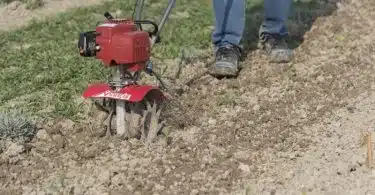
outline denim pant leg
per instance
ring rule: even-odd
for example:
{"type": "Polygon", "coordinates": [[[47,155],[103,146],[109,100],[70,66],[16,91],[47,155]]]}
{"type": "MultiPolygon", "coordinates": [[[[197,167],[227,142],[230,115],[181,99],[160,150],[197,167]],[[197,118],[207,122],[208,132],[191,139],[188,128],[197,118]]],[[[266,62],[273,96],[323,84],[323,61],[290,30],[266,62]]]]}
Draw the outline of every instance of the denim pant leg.
{"type": "Polygon", "coordinates": [[[281,35],[279,36],[284,36],[288,35],[288,31],[285,23],[288,18],[289,14],[292,4],[292,0],[264,0],[264,20],[261,26],[259,32],[259,36],[260,34],[261,38],[263,33],[274,34],[281,35]]]}
{"type": "Polygon", "coordinates": [[[215,47],[222,46],[228,44],[239,45],[242,38],[245,25],[245,0],[213,0],[214,15],[215,23],[215,27],[214,31],[212,35],[212,41],[215,47]]]}
{"type": "MultiPolygon", "coordinates": [[[[223,45],[230,44],[239,45],[242,39],[245,26],[245,13],[246,5],[245,0],[213,0],[214,15],[215,23],[215,27],[214,31],[212,35],[212,41],[215,47],[218,47],[223,45]]],[[[289,15],[290,9],[292,4],[292,0],[264,0],[264,20],[261,26],[259,31],[259,35],[262,35],[263,33],[276,34],[283,36],[287,35],[288,33],[285,23],[289,15]]]]}

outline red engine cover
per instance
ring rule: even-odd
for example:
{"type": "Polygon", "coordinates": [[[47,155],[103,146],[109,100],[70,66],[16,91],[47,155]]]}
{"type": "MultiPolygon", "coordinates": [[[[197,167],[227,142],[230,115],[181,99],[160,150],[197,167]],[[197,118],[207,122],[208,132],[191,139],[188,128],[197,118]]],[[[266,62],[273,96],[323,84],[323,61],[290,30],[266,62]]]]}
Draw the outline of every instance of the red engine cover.
{"type": "Polygon", "coordinates": [[[149,60],[151,53],[150,49],[151,45],[148,32],[142,31],[137,31],[137,26],[132,21],[128,20],[122,20],[124,21],[111,22],[107,21],[107,22],[96,27],[96,32],[100,33],[96,38],[96,43],[99,45],[100,49],[96,54],[96,58],[102,60],[105,66],[112,66],[122,64],[142,64],[148,60],[149,60]]]}

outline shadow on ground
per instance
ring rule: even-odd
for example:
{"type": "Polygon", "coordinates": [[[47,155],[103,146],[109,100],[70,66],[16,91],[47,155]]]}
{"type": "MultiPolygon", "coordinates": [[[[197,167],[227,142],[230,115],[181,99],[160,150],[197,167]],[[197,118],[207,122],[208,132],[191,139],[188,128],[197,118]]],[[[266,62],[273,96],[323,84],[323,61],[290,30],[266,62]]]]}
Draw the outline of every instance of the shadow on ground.
{"type": "MultiPolygon", "coordinates": [[[[306,32],[310,30],[317,18],[331,15],[337,8],[336,4],[337,0],[310,0],[309,2],[295,1],[292,6],[289,18],[287,22],[287,26],[290,33],[289,39],[288,43],[293,50],[303,43],[303,37],[306,32]]],[[[263,1],[261,1],[256,4],[248,6],[246,13],[246,24],[243,42],[245,52],[249,52],[257,48],[259,28],[263,20],[263,1]]]]}

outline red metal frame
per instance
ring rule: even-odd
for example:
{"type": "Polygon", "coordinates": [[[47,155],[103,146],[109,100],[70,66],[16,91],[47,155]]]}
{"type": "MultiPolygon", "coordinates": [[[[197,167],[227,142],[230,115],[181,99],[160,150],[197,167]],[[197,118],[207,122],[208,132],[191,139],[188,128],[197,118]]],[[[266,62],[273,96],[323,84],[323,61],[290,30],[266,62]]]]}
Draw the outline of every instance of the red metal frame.
{"type": "Polygon", "coordinates": [[[161,101],[166,98],[159,88],[154,86],[148,85],[129,85],[125,87],[118,90],[114,89],[111,88],[108,84],[104,83],[98,83],[94,84],[90,84],[83,93],[83,97],[86,98],[107,98],[127,101],[132,102],[139,102],[143,100],[146,96],[150,96],[153,100],[157,101],[161,101]]]}

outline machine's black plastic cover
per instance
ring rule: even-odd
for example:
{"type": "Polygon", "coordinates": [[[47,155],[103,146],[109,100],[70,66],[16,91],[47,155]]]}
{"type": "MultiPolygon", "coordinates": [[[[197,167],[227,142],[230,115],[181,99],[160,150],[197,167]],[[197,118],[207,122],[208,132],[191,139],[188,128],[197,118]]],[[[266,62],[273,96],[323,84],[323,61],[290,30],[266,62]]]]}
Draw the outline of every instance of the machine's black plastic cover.
{"type": "Polygon", "coordinates": [[[92,57],[96,55],[96,39],[97,33],[94,31],[88,31],[90,32],[86,32],[80,33],[79,37],[78,46],[80,53],[81,56],[88,57],[92,57]]]}

